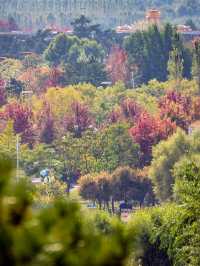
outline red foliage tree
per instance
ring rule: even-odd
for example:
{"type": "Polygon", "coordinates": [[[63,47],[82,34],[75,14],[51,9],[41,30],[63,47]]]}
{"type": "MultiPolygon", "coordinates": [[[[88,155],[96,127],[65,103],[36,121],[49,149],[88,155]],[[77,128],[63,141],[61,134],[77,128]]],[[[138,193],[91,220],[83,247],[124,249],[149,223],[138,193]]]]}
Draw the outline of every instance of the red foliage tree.
{"type": "Polygon", "coordinates": [[[174,132],[176,127],[174,123],[172,123],[170,119],[161,120],[160,117],[154,117],[150,115],[146,112],[142,112],[144,113],[141,113],[136,122],[135,126],[133,126],[130,130],[130,135],[133,137],[134,141],[140,145],[141,155],[141,165],[143,166],[147,164],[151,161],[152,155],[152,149],[153,145],[155,145],[160,141],[167,138],[168,136],[174,132]]]}
{"type": "Polygon", "coordinates": [[[113,109],[108,116],[108,122],[112,123],[116,123],[123,120],[130,122],[132,122],[136,121],[139,116],[144,110],[142,110],[142,107],[137,104],[133,99],[126,99],[122,101],[120,105],[120,108],[116,109],[113,109]]]}
{"type": "Polygon", "coordinates": [[[42,110],[38,113],[37,118],[38,123],[37,124],[39,139],[40,142],[48,144],[52,143],[55,137],[56,132],[55,131],[55,119],[54,119],[50,104],[48,102],[44,101],[42,110]]]}
{"type": "Polygon", "coordinates": [[[109,114],[107,120],[108,123],[111,124],[109,123],[113,124],[119,122],[121,119],[122,118],[121,111],[120,109],[113,109],[109,114]]]}
{"type": "Polygon", "coordinates": [[[0,107],[1,107],[6,104],[7,100],[7,98],[5,86],[5,82],[2,80],[0,80],[0,107]]]}
{"type": "Polygon", "coordinates": [[[54,67],[50,70],[48,78],[44,83],[44,87],[46,88],[60,86],[62,85],[63,73],[64,72],[60,71],[62,70],[56,67],[54,67]]]}
{"type": "Polygon", "coordinates": [[[116,46],[114,46],[111,50],[111,51],[108,57],[106,67],[108,73],[113,83],[115,83],[118,81],[122,81],[125,83],[128,81],[130,73],[129,74],[128,62],[128,58],[127,54],[123,49],[116,46]]]}
{"type": "Polygon", "coordinates": [[[197,97],[193,99],[192,110],[192,120],[200,120],[200,97],[197,97]]]}
{"type": "Polygon", "coordinates": [[[30,108],[26,105],[21,104],[16,102],[14,102],[7,105],[6,106],[2,116],[5,120],[13,120],[13,124],[14,130],[16,134],[21,134],[21,138],[23,143],[26,143],[33,144],[34,140],[33,123],[33,114],[30,108]]]}
{"type": "Polygon", "coordinates": [[[130,119],[132,121],[136,120],[139,115],[141,114],[142,110],[142,109],[134,100],[130,99],[125,99],[127,100],[122,101],[121,106],[122,113],[123,115],[126,119],[130,119]]]}
{"type": "Polygon", "coordinates": [[[177,126],[178,126],[187,131],[189,125],[192,119],[192,110],[191,105],[192,107],[192,101],[191,97],[185,96],[178,92],[174,91],[170,91],[163,97],[162,98],[159,103],[161,117],[164,118],[170,118],[172,122],[175,122],[177,126]]]}
{"type": "Polygon", "coordinates": [[[79,102],[73,102],[71,106],[71,110],[70,114],[67,115],[64,120],[65,120],[65,125],[66,129],[74,133],[76,137],[81,137],[83,131],[84,132],[90,126],[92,121],[91,116],[87,107],[79,102]]]}
{"type": "Polygon", "coordinates": [[[0,31],[4,32],[9,31],[9,22],[4,20],[0,20],[0,31]]]}

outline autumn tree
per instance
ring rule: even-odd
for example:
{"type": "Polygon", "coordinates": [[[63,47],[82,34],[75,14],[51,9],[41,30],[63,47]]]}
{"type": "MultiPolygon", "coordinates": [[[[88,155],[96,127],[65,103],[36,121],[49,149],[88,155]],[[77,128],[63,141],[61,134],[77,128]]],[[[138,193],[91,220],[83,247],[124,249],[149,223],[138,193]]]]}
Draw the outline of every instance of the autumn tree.
{"type": "Polygon", "coordinates": [[[167,137],[173,133],[175,129],[175,125],[169,120],[165,119],[166,120],[161,120],[160,117],[156,117],[152,116],[146,112],[143,112],[138,118],[136,123],[135,124],[130,130],[130,135],[133,137],[134,141],[140,145],[141,155],[140,161],[141,165],[149,164],[151,160],[152,156],[152,147],[160,141],[167,138],[167,137]]]}
{"type": "Polygon", "coordinates": [[[163,118],[170,118],[172,122],[176,123],[176,125],[187,131],[189,125],[192,119],[192,110],[191,105],[192,107],[192,101],[191,97],[187,96],[184,95],[179,92],[173,91],[168,91],[167,94],[160,99],[159,106],[162,119],[163,118]]]}
{"type": "Polygon", "coordinates": [[[116,46],[114,47],[113,47],[109,55],[107,60],[106,67],[108,73],[113,83],[115,83],[119,81],[123,81],[126,84],[129,79],[129,74],[130,76],[128,65],[128,58],[126,53],[123,49],[116,46]]]}
{"type": "Polygon", "coordinates": [[[138,105],[134,100],[130,99],[126,98],[128,99],[126,99],[121,102],[120,108],[121,106],[121,111],[125,119],[130,120],[132,122],[136,121],[139,115],[141,114],[142,110],[141,106],[138,105]]]}
{"type": "Polygon", "coordinates": [[[111,193],[110,179],[110,175],[106,172],[102,172],[98,174],[97,174],[95,178],[95,181],[97,185],[97,196],[96,198],[98,203],[100,207],[101,210],[102,206],[103,208],[108,210],[108,212],[110,208],[109,205],[111,193]],[[103,206],[102,205],[103,203],[103,206]]]}
{"type": "Polygon", "coordinates": [[[6,105],[3,115],[4,119],[13,121],[13,127],[16,134],[20,134],[23,143],[27,143],[32,144],[34,141],[33,122],[33,114],[31,110],[27,105],[18,103],[16,102],[14,102],[7,105],[6,105]]]}
{"type": "Polygon", "coordinates": [[[92,121],[90,113],[87,106],[77,101],[74,101],[71,105],[71,109],[64,119],[65,126],[67,130],[73,133],[75,137],[81,137],[82,133],[91,125],[92,121]]]}
{"type": "Polygon", "coordinates": [[[55,121],[52,112],[50,104],[47,102],[43,102],[43,106],[42,108],[37,116],[37,127],[39,131],[39,138],[40,142],[48,144],[52,143],[55,137],[55,121]]]}
{"type": "Polygon", "coordinates": [[[88,174],[88,175],[83,176],[82,175],[78,181],[78,183],[80,187],[79,192],[82,197],[87,200],[89,200],[93,202],[96,202],[97,198],[98,188],[97,189],[97,184],[95,178],[96,175],[92,174],[88,174]]]}
{"type": "Polygon", "coordinates": [[[115,209],[114,204],[115,201],[133,201],[138,202],[140,206],[144,204],[145,196],[149,195],[153,196],[152,187],[150,180],[147,178],[142,177],[138,170],[129,168],[131,167],[120,167],[115,170],[112,174],[111,183],[111,188],[112,200],[113,200],[112,204],[113,210],[115,209]]]}

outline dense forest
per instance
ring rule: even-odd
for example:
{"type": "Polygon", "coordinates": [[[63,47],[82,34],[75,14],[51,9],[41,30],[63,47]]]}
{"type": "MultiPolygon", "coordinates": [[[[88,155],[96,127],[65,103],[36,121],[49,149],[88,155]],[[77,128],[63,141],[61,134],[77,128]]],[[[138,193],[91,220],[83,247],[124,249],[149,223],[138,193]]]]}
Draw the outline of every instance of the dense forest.
{"type": "Polygon", "coordinates": [[[13,16],[22,29],[41,29],[48,26],[53,25],[64,27],[69,26],[71,21],[82,14],[94,19],[95,23],[101,24],[107,27],[114,27],[123,24],[130,24],[138,20],[144,18],[146,10],[150,8],[159,8],[162,13],[162,18],[167,21],[184,21],[192,15],[194,20],[199,23],[199,19],[198,16],[200,11],[199,4],[200,4],[199,0],[169,0],[165,1],[161,0],[144,0],[140,1],[136,0],[98,0],[94,1],[84,0],[79,1],[77,0],[32,0],[29,1],[25,0],[12,0],[8,1],[0,0],[0,17],[5,19],[10,16],[13,16]]]}

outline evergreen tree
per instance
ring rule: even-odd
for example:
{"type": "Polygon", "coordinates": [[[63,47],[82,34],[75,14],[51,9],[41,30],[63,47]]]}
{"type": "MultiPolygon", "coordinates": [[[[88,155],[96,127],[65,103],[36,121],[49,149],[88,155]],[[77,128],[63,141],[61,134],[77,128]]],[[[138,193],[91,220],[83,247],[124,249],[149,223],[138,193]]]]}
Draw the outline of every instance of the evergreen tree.
{"type": "Polygon", "coordinates": [[[177,87],[180,85],[180,81],[182,80],[183,76],[183,60],[182,55],[178,49],[179,48],[175,48],[171,51],[168,63],[168,65],[169,79],[174,80],[176,81],[177,87]]]}
{"type": "Polygon", "coordinates": [[[193,59],[193,63],[192,72],[193,76],[197,81],[199,92],[200,95],[200,40],[196,40],[194,43],[194,48],[193,59]]]}

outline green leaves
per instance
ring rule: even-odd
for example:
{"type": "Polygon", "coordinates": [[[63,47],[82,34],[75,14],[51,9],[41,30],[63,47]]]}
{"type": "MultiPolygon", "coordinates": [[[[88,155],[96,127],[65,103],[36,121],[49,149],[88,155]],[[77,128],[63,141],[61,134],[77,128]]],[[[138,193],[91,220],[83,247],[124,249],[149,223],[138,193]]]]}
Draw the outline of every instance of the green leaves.
{"type": "Polygon", "coordinates": [[[9,161],[5,159],[0,161],[0,265],[35,266],[45,265],[51,266],[55,265],[72,266],[85,266],[89,265],[96,266],[105,266],[103,265],[120,266],[124,265],[126,257],[127,259],[129,248],[129,242],[127,234],[123,226],[118,222],[112,222],[112,219],[101,215],[86,216],[77,204],[61,199],[54,202],[45,208],[35,210],[32,204],[32,189],[24,183],[15,184],[9,181],[11,174],[11,165],[9,161]],[[3,189],[7,185],[8,190],[3,189]]]}

